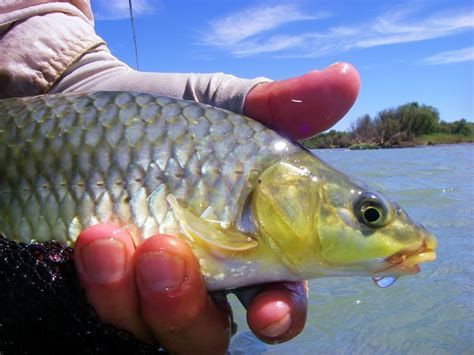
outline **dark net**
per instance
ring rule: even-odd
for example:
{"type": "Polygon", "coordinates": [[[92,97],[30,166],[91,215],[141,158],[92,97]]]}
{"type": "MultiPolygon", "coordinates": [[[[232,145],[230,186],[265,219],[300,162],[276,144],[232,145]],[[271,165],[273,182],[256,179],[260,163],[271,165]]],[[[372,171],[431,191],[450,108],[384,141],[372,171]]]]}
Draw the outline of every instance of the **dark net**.
{"type": "Polygon", "coordinates": [[[68,354],[147,354],[166,353],[162,348],[149,345],[137,340],[130,334],[100,321],[91,307],[86,301],[84,292],[79,286],[75,271],[72,249],[57,243],[50,242],[42,244],[33,243],[29,244],[18,243],[5,239],[0,234],[0,354],[51,354],[55,353],[68,354]]]}

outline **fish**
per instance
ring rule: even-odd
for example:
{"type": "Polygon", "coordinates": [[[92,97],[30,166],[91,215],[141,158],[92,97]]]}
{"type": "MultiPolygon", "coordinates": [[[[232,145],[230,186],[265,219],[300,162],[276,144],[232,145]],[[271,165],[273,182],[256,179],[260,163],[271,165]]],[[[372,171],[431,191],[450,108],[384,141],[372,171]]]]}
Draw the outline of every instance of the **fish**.
{"type": "Polygon", "coordinates": [[[226,290],[266,282],[303,280],[326,276],[368,275],[381,287],[390,286],[399,276],[419,273],[419,263],[435,260],[436,238],[421,225],[411,220],[403,208],[380,192],[328,165],[298,143],[245,116],[196,102],[132,92],[92,92],[44,95],[26,98],[11,98],[0,100],[0,233],[8,239],[24,243],[54,241],[72,246],[83,228],[100,223],[113,223],[129,231],[137,244],[149,237],[161,233],[173,235],[186,241],[195,254],[208,290],[226,290]]]}

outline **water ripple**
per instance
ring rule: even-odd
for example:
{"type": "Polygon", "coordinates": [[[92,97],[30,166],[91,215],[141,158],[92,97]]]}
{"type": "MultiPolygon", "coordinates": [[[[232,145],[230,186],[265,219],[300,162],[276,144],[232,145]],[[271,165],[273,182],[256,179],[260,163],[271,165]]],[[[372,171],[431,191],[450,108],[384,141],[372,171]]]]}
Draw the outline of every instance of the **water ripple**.
{"type": "Polygon", "coordinates": [[[386,191],[402,205],[414,219],[423,223],[438,237],[439,245],[437,262],[423,265],[421,274],[410,277],[403,277],[388,289],[378,289],[368,277],[318,279],[310,282],[309,314],[305,330],[299,337],[287,343],[273,346],[263,344],[254,337],[245,326],[245,312],[241,309],[236,312],[236,318],[241,326],[241,330],[234,339],[231,348],[233,354],[359,354],[473,354],[474,342],[474,145],[454,145],[421,148],[368,151],[320,150],[315,153],[336,167],[386,191]]]}

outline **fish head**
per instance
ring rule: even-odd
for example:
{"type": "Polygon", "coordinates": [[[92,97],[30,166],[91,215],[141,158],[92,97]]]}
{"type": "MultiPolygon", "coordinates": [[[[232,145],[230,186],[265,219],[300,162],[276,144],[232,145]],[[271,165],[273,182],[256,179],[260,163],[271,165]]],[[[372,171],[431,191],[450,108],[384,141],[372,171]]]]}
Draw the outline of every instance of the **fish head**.
{"type": "Polygon", "coordinates": [[[435,260],[436,238],[422,226],[411,220],[403,209],[379,192],[370,188],[339,172],[306,152],[300,152],[289,156],[270,167],[261,175],[253,197],[252,205],[255,218],[264,242],[281,255],[284,263],[291,271],[305,278],[336,275],[370,275],[376,278],[393,277],[419,272],[418,263],[435,260]]]}

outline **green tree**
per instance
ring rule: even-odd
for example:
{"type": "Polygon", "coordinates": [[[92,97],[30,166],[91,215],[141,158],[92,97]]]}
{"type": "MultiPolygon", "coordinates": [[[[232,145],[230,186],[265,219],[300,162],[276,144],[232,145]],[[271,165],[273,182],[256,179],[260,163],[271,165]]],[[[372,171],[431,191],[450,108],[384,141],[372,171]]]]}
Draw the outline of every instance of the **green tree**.
{"type": "Polygon", "coordinates": [[[460,119],[462,120],[455,121],[450,124],[451,128],[451,133],[456,134],[461,134],[467,136],[471,134],[472,134],[471,128],[470,127],[466,119],[460,119]]]}
{"type": "Polygon", "coordinates": [[[439,114],[438,110],[430,106],[424,105],[420,106],[417,102],[413,102],[398,107],[395,111],[395,116],[400,122],[400,130],[414,136],[418,136],[436,131],[439,125],[439,114]]]}
{"type": "Polygon", "coordinates": [[[382,145],[385,145],[393,140],[402,130],[402,123],[397,114],[396,109],[387,109],[378,113],[375,119],[376,132],[377,142],[382,145]]]}
{"type": "Polygon", "coordinates": [[[367,114],[359,118],[351,124],[351,135],[353,140],[357,143],[365,143],[369,142],[374,143],[376,139],[376,128],[371,116],[367,114]]]}

